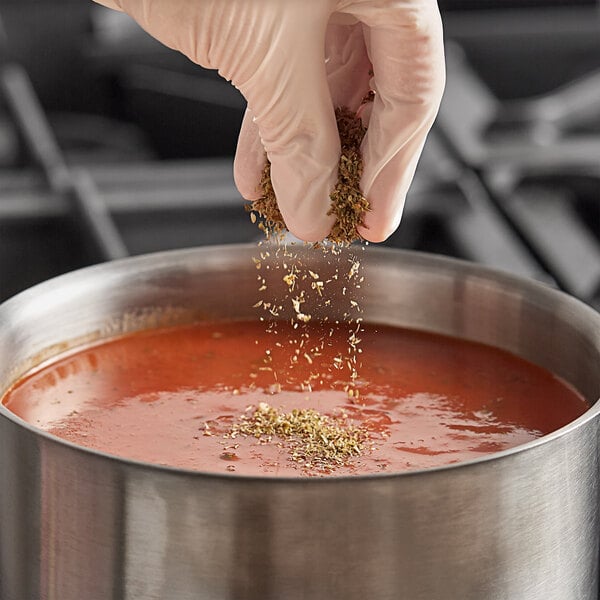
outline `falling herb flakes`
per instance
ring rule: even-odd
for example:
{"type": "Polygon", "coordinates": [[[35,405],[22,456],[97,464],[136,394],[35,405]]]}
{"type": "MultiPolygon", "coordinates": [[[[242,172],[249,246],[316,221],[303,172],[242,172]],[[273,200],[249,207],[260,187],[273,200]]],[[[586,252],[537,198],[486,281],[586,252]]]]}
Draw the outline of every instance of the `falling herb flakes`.
{"type": "Polygon", "coordinates": [[[295,244],[287,244],[278,239],[277,243],[267,251],[260,251],[260,259],[253,258],[254,262],[274,274],[274,281],[280,278],[285,285],[282,292],[272,285],[267,288],[266,281],[259,273],[257,280],[260,284],[259,291],[264,295],[252,306],[261,313],[260,320],[268,323],[266,333],[277,335],[279,319],[289,319],[295,333],[288,341],[295,349],[288,363],[274,362],[270,349],[266,350],[264,359],[276,381],[291,383],[287,377],[303,357],[311,367],[311,371],[300,384],[301,391],[312,392],[315,381],[321,381],[335,369],[337,378],[348,368],[349,384],[345,390],[354,389],[358,398],[357,384],[361,365],[360,357],[362,350],[359,346],[363,320],[360,302],[360,291],[364,278],[360,273],[361,263],[349,248],[334,244],[310,248],[312,252],[322,252],[329,265],[337,265],[333,273],[324,274],[310,269],[302,254],[294,249],[295,244]],[[340,321],[318,312],[311,314],[313,310],[330,306],[336,290],[343,284],[338,300],[342,306],[341,320],[348,326],[348,343],[345,351],[340,352],[338,362],[334,362],[328,367],[316,359],[320,356],[325,345],[330,345],[335,326],[339,325],[340,321]],[[314,328],[307,326],[316,322],[323,326],[314,328]],[[345,267],[346,260],[350,266],[345,267]]]}
{"type": "Polygon", "coordinates": [[[347,464],[351,458],[361,456],[367,436],[366,430],[347,422],[347,416],[331,417],[312,409],[294,409],[286,413],[261,401],[257,407],[249,407],[249,414],[243,416],[233,425],[225,437],[232,438],[239,436],[252,436],[264,443],[272,442],[273,437],[278,438],[280,445],[289,449],[290,459],[305,468],[330,472],[337,467],[347,464]]]}
{"type": "MultiPolygon", "coordinates": [[[[325,333],[315,343],[307,326],[312,317],[305,309],[316,301],[320,305],[329,306],[331,302],[328,284],[341,278],[348,282],[341,293],[359,291],[363,278],[359,276],[360,262],[351,253],[349,272],[339,269],[328,279],[307,267],[300,256],[285,241],[286,227],[278,206],[271,179],[271,166],[268,159],[263,169],[260,185],[262,193],[260,198],[246,205],[251,219],[266,236],[265,242],[276,241],[275,251],[271,245],[253,260],[258,271],[279,270],[286,287],[285,297],[278,301],[271,297],[260,299],[253,306],[267,312],[259,319],[269,321],[267,332],[277,334],[277,321],[289,301],[293,308],[291,323],[298,335],[289,342],[296,346],[286,369],[293,370],[299,362],[305,360],[311,368],[310,374],[300,385],[301,391],[311,393],[315,382],[323,383],[323,365],[316,361],[328,341],[325,333]]],[[[312,471],[330,472],[362,454],[364,444],[368,438],[366,430],[349,422],[347,415],[328,416],[311,409],[294,409],[287,413],[261,402],[257,408],[253,407],[235,423],[225,437],[252,436],[264,444],[275,443],[289,452],[290,460],[298,464],[299,468],[312,471]]],[[[371,208],[359,188],[363,168],[360,147],[366,131],[358,115],[345,108],[335,110],[341,145],[337,184],[330,195],[331,205],[327,214],[336,217],[328,239],[332,244],[315,243],[312,248],[337,257],[339,263],[352,242],[362,239],[357,229],[364,225],[364,215],[371,208]]],[[[360,353],[358,332],[362,331],[361,308],[356,300],[348,298],[350,305],[343,317],[350,327],[347,351],[339,354],[331,368],[349,371],[349,381],[344,389],[352,403],[359,402],[359,391],[356,385],[360,363],[357,358],[360,353]]],[[[266,350],[262,370],[272,371],[275,381],[269,393],[278,394],[282,388],[270,350],[266,350]]],[[[268,287],[262,273],[257,274],[260,292],[265,293],[268,287]]],[[[329,338],[334,331],[329,327],[329,338]]]]}
{"type": "MultiPolygon", "coordinates": [[[[360,183],[363,167],[360,146],[366,132],[366,129],[357,115],[345,107],[336,109],[336,118],[341,144],[341,153],[338,170],[338,181],[330,196],[331,206],[327,214],[337,217],[327,239],[339,245],[348,245],[354,241],[362,239],[357,228],[364,225],[364,214],[371,209],[360,189],[360,183]]],[[[252,221],[256,223],[256,214],[262,219],[258,226],[269,238],[271,235],[280,236],[285,232],[285,224],[278,206],[271,180],[271,166],[268,159],[261,175],[260,188],[263,195],[245,206],[250,213],[252,221]]]]}

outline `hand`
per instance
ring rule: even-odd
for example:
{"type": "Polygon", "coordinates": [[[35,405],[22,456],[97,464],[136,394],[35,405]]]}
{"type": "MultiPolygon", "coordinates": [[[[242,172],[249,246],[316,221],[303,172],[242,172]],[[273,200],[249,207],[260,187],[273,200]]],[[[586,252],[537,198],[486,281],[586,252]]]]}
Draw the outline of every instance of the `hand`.
{"type": "Polygon", "coordinates": [[[370,89],[375,91],[374,104],[363,116],[369,127],[362,146],[364,167],[361,187],[373,210],[365,215],[365,227],[358,231],[365,239],[375,242],[385,240],[399,225],[405,198],[427,135],[437,112],[445,80],[441,19],[435,0],[96,0],[103,5],[128,12],[149,33],[168,46],[178,50],[203,67],[215,69],[238,88],[248,101],[235,159],[234,176],[241,194],[250,201],[260,196],[258,185],[266,153],[272,165],[271,176],[280,209],[289,230],[302,240],[319,241],[328,235],[334,219],[328,215],[329,195],[336,182],[340,147],[333,109],[342,105],[356,111],[370,89]]]}

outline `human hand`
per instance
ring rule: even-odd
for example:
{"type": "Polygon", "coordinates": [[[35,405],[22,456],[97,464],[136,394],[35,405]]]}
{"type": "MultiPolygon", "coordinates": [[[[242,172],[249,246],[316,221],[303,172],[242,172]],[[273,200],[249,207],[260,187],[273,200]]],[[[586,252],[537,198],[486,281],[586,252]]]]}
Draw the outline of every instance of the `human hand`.
{"type": "Polygon", "coordinates": [[[242,195],[249,200],[258,199],[260,175],[265,163],[264,151],[270,160],[272,183],[285,224],[294,235],[310,242],[324,239],[330,231],[334,217],[326,214],[330,206],[329,194],[336,184],[340,145],[333,109],[341,105],[356,111],[371,88],[375,93],[374,103],[361,116],[369,128],[362,145],[363,161],[362,191],[372,205],[359,232],[367,241],[384,241],[399,225],[406,195],[427,135],[436,115],[443,90],[445,76],[441,22],[436,0],[207,0],[95,0],[101,4],[129,13],[141,26],[167,46],[179,50],[201,66],[217,70],[240,90],[249,103],[240,133],[234,167],[235,181],[242,195]]]}

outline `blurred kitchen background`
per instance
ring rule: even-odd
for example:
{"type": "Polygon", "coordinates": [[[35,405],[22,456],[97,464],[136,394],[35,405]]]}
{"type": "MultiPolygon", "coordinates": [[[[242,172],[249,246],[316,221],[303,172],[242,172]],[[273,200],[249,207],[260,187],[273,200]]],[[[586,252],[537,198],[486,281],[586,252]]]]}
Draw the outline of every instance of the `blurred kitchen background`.
{"type": "MultiPolygon", "coordinates": [[[[206,71],[154,41],[125,16],[80,0],[2,0],[0,43],[0,300],[53,275],[112,258],[179,247],[251,241],[261,237],[250,221],[232,181],[232,159],[245,102],[238,92],[212,72],[206,71]]],[[[600,309],[600,5],[592,0],[441,0],[447,40],[448,83],[442,108],[423,155],[400,229],[385,244],[456,256],[548,282],[600,309]]]]}

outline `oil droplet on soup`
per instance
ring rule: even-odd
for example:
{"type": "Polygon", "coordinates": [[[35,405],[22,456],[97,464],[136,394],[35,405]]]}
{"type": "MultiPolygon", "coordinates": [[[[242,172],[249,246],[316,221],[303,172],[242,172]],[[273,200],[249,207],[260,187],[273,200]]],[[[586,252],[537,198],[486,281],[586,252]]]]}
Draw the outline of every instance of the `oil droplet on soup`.
{"type": "MultiPolygon", "coordinates": [[[[312,360],[298,359],[298,330],[282,322],[269,334],[261,322],[222,322],[140,332],[94,345],[54,360],[16,383],[3,399],[4,405],[27,422],[71,442],[130,459],[208,472],[271,476],[317,476],[399,472],[460,462],[519,445],[560,428],[586,411],[589,405],[578,393],[549,372],[503,351],[475,343],[410,330],[363,324],[359,376],[349,391],[346,371],[335,368],[335,358],[347,351],[348,327],[310,324],[303,330],[319,352],[308,355],[312,360]],[[319,422],[360,432],[361,452],[350,452],[337,462],[318,461],[306,455],[296,436],[258,435],[242,431],[259,406],[278,415],[310,415],[319,422]],[[310,392],[302,383],[311,380],[310,392]]],[[[331,429],[319,429],[319,435],[331,435],[331,429]]]]}

